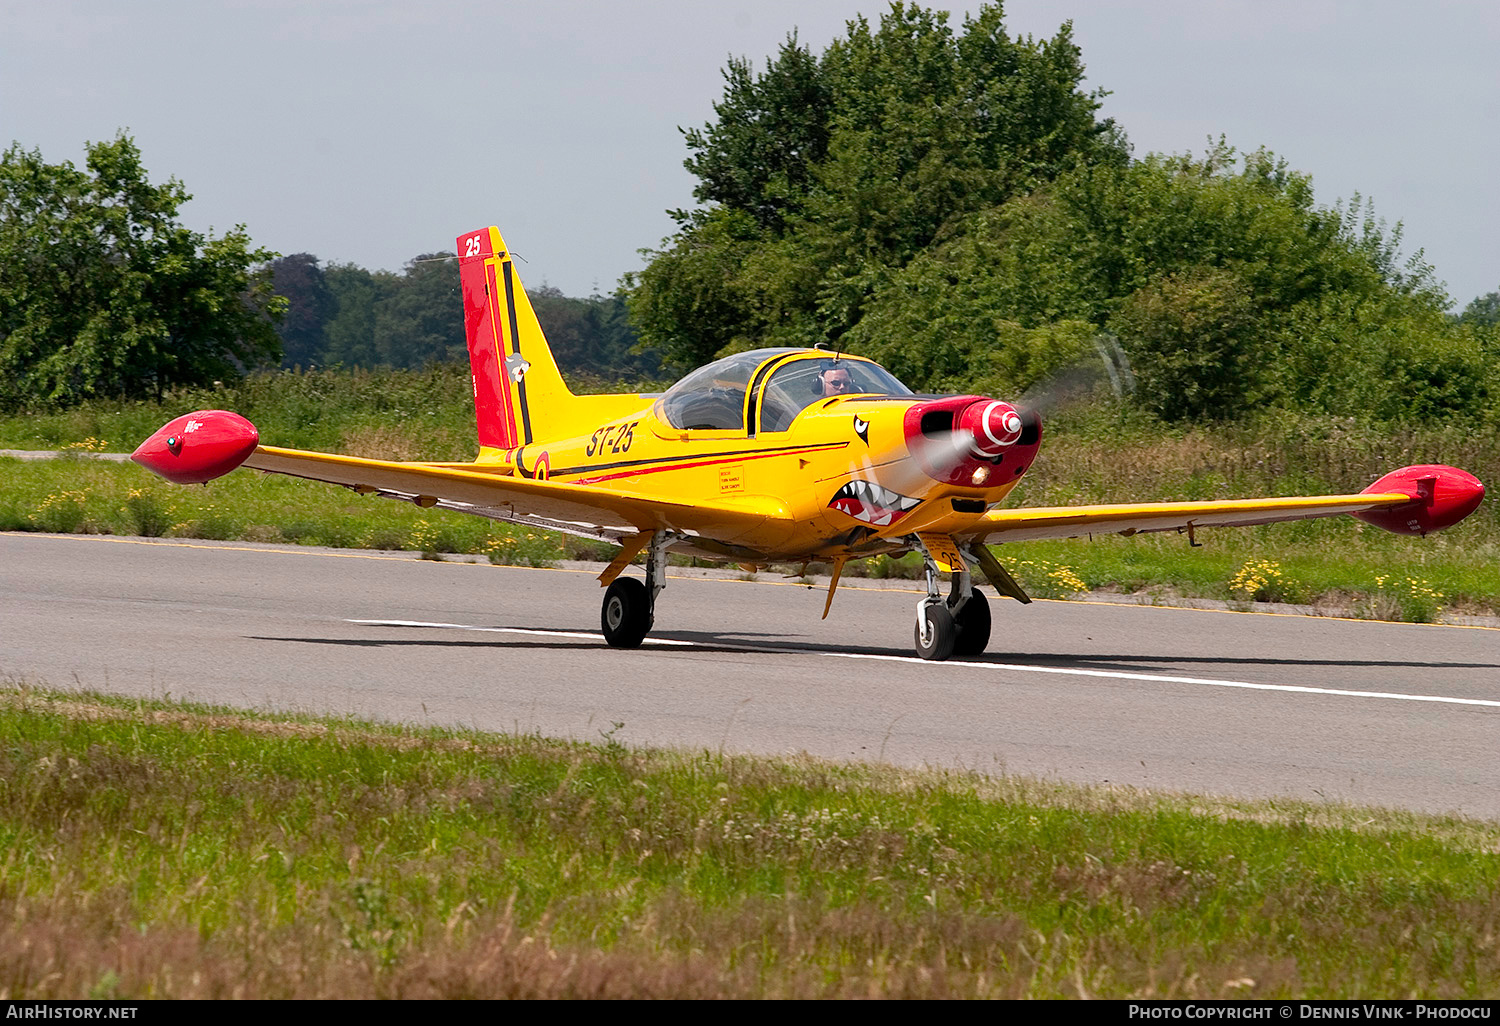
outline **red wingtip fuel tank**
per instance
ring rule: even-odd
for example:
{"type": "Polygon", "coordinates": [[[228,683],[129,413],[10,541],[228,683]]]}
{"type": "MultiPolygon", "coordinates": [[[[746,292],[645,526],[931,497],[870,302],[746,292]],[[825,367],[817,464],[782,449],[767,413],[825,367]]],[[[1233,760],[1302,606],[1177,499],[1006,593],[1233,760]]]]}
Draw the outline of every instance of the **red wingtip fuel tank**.
{"type": "Polygon", "coordinates": [[[1368,494],[1403,492],[1413,498],[1412,504],[1354,513],[1355,517],[1394,533],[1413,535],[1422,535],[1457,524],[1478,507],[1485,494],[1485,486],[1473,475],[1460,469],[1443,465],[1416,465],[1393,471],[1362,491],[1368,494]]]}
{"type": "Polygon", "coordinates": [[[203,483],[226,474],[240,466],[258,446],[258,429],[244,417],[229,411],[209,410],[195,412],[173,419],[144,441],[129,458],[169,481],[180,484],[203,483]]]}

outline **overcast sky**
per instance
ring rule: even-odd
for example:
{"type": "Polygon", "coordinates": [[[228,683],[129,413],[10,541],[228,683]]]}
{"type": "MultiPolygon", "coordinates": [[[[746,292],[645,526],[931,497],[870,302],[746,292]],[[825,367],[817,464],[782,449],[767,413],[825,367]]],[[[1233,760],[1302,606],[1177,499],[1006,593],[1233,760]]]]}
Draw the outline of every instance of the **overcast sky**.
{"type": "MultiPolygon", "coordinates": [[[[40,149],[48,162],[82,162],[84,144],[129,129],[155,182],[176,176],[195,197],[182,211],[190,227],[219,232],[244,222],[257,245],[395,271],[417,253],[450,249],[457,234],[499,224],[531,285],[547,282],[574,296],[607,291],[673,228],[664,210],[693,203],[679,128],[708,121],[729,54],[764,62],[793,28],[818,52],[859,12],[876,19],[887,6],[874,0],[612,0],[0,0],[0,141],[40,149]]],[[[1112,91],[1102,111],[1123,124],[1137,153],[1198,151],[1221,133],[1242,151],[1265,145],[1311,176],[1320,204],[1362,193],[1388,222],[1404,222],[1407,254],[1421,246],[1458,305],[1500,287],[1500,143],[1500,2],[1478,0],[1010,0],[1004,7],[1011,34],[1049,36],[1071,19],[1092,87],[1112,91]]],[[[936,5],[953,9],[955,25],[979,4],[936,5]]]]}

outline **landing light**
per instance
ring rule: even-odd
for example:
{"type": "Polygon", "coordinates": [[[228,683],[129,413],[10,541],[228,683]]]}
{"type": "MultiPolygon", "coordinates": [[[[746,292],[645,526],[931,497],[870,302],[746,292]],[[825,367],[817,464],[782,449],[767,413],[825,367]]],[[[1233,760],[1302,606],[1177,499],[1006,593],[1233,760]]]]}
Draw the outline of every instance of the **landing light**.
{"type": "Polygon", "coordinates": [[[971,479],[973,484],[977,486],[982,485],[987,481],[990,474],[990,468],[987,466],[980,466],[974,470],[971,479]]]}

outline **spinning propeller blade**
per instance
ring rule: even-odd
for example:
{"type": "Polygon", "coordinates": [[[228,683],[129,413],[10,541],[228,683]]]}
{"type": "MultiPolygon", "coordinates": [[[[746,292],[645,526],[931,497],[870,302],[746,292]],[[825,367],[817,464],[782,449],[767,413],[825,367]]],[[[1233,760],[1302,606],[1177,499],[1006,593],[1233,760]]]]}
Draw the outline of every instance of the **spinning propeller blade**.
{"type": "Polygon", "coordinates": [[[1053,371],[1024,390],[1015,405],[1023,411],[1045,415],[1067,403],[1097,401],[1106,388],[1118,400],[1134,393],[1135,378],[1127,355],[1115,335],[1100,334],[1093,339],[1094,355],[1053,371]]]}

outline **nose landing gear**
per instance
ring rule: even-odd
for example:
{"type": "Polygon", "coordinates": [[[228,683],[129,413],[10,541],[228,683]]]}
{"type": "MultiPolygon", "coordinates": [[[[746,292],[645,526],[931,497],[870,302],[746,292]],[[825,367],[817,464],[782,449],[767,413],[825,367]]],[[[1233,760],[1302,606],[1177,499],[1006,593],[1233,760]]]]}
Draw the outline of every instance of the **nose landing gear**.
{"type": "Polygon", "coordinates": [[[924,659],[939,661],[948,659],[954,652],[958,636],[958,629],[954,618],[940,597],[936,600],[925,600],[918,605],[918,615],[914,638],[917,654],[924,659]]]}
{"type": "Polygon", "coordinates": [[[987,645],[991,631],[991,617],[987,598],[975,588],[968,566],[951,544],[942,546],[945,566],[951,567],[952,580],[950,594],[944,599],[939,588],[939,566],[926,539],[917,536],[916,547],[924,557],[927,596],[918,603],[914,637],[916,652],[923,659],[942,661],[954,655],[971,656],[981,654],[987,645]]]}

